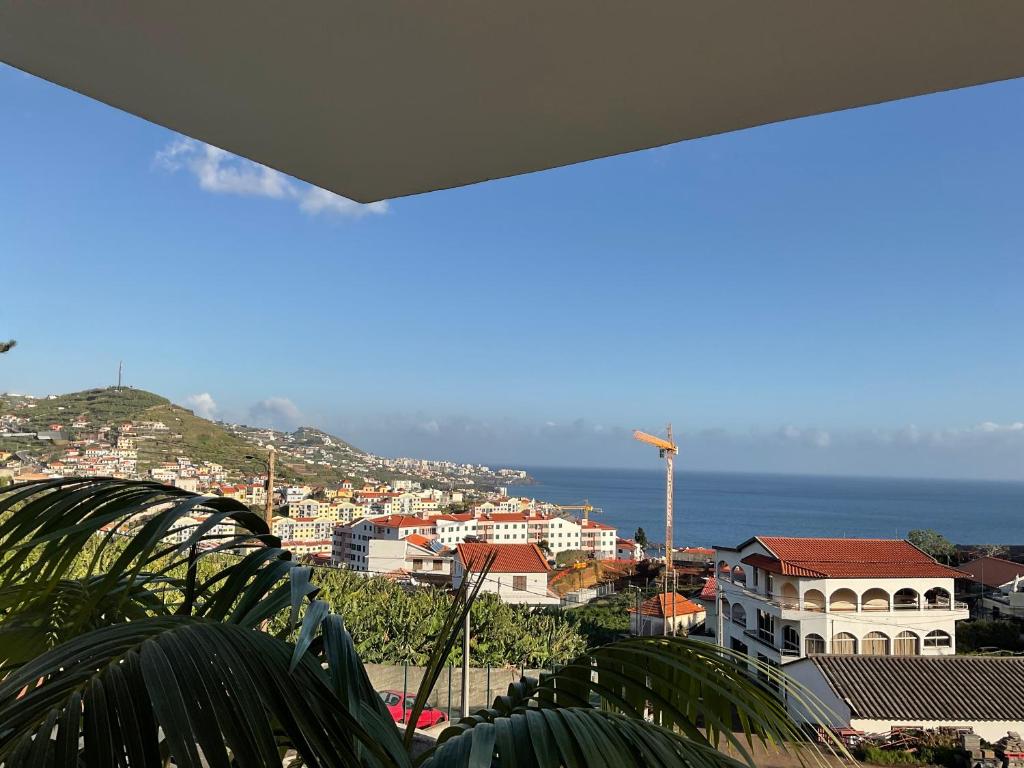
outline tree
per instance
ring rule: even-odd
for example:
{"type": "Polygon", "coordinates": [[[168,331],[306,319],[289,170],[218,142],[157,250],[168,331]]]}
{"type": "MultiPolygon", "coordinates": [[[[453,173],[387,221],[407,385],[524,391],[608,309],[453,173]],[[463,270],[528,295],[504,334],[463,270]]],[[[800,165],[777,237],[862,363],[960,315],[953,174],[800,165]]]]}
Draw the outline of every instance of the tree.
{"type": "Polygon", "coordinates": [[[916,529],[909,532],[908,539],[913,545],[940,561],[945,562],[951,562],[956,552],[955,546],[943,535],[932,529],[916,529]]]}
{"type": "MultiPolygon", "coordinates": [[[[309,567],[299,564],[268,530],[264,520],[235,499],[202,496],[150,482],[89,478],[20,483],[0,494],[0,763],[8,766],[71,768],[78,764],[242,768],[278,765],[292,752],[304,766],[413,768],[409,750],[421,709],[452,653],[481,584],[464,581],[438,627],[421,627],[436,637],[405,733],[399,732],[369,680],[358,649],[340,616],[331,612],[309,567]],[[237,535],[212,534],[213,526],[233,522],[237,535]]],[[[626,640],[591,650],[542,680],[524,678],[486,708],[448,728],[415,765],[430,768],[477,765],[554,767],[563,765],[670,766],[739,766],[715,747],[726,742],[751,766],[751,738],[782,744],[803,738],[781,701],[756,675],[784,682],[779,671],[710,644],[661,637],[626,640]]],[[[801,685],[785,680],[786,694],[811,704],[801,685]]]]}
{"type": "Polygon", "coordinates": [[[545,555],[546,557],[550,558],[552,554],[549,542],[545,538],[538,543],[538,546],[545,555]]]}
{"type": "Polygon", "coordinates": [[[17,342],[12,339],[5,342],[0,342],[0,354],[5,353],[9,351],[16,346],[17,342]]]}
{"type": "Polygon", "coordinates": [[[649,542],[647,535],[643,527],[638,527],[634,534],[634,542],[643,550],[647,548],[649,542]]]}

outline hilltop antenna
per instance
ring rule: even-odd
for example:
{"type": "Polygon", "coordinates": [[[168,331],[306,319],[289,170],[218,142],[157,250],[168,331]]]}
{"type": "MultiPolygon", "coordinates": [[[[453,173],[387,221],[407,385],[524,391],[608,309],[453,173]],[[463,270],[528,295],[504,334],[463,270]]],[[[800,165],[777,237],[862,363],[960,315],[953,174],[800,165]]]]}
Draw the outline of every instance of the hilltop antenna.
{"type": "Polygon", "coordinates": [[[123,362],[124,361],[119,361],[118,372],[117,391],[120,393],[122,386],[123,362]]]}

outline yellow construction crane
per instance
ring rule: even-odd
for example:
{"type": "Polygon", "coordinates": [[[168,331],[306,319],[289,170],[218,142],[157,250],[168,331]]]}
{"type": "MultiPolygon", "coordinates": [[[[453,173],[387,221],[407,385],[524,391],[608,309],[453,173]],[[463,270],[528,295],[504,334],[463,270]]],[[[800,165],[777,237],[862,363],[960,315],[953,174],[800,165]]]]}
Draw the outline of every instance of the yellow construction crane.
{"type": "MultiPolygon", "coordinates": [[[[634,439],[653,446],[659,449],[659,457],[666,460],[666,499],[665,532],[665,560],[666,566],[664,583],[665,605],[669,605],[668,594],[669,574],[673,567],[672,559],[673,541],[673,495],[674,473],[674,458],[678,453],[678,446],[673,440],[671,422],[667,426],[667,439],[659,437],[637,430],[633,434],[634,439]]],[[[663,624],[663,634],[667,634],[667,619],[663,624]]],[[[675,606],[674,597],[671,604],[675,606]]]]}
{"type": "Polygon", "coordinates": [[[589,515],[592,513],[601,513],[604,511],[600,508],[596,508],[589,504],[589,502],[585,500],[584,504],[580,505],[563,505],[551,504],[550,506],[561,511],[578,511],[582,512],[582,519],[585,523],[589,521],[589,515]]]}

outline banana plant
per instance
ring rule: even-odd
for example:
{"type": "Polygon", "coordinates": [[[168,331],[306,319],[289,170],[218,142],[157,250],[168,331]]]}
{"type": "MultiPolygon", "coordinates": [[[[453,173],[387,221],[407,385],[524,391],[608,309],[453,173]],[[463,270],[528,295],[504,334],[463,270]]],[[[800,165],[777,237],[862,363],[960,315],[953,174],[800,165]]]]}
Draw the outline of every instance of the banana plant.
{"type": "MultiPolygon", "coordinates": [[[[400,733],[372,685],[342,617],[320,599],[312,569],[299,563],[270,532],[262,518],[230,498],[203,496],[156,483],[105,478],[73,478],[18,484],[0,493],[0,765],[5,768],[156,767],[262,768],[274,765],[387,768],[497,766],[751,766],[753,740],[784,746],[804,737],[775,693],[758,679],[745,657],[682,638],[643,638],[607,645],[538,680],[524,678],[486,708],[448,727],[431,749],[412,757],[414,725],[450,654],[483,581],[464,580],[438,633],[408,725],[400,733]]],[[[813,703],[809,694],[774,670],[761,670],[787,685],[787,693],[813,703]]]]}

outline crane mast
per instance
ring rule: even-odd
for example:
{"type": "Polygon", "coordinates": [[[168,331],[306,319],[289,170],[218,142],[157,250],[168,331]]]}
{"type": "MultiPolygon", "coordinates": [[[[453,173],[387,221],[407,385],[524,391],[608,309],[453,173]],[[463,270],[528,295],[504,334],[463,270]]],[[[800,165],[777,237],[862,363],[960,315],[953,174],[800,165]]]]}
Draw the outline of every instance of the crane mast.
{"type": "MultiPolygon", "coordinates": [[[[666,495],[665,518],[665,575],[663,589],[665,611],[667,615],[669,603],[668,594],[669,574],[673,567],[672,555],[673,549],[673,507],[674,485],[674,458],[678,451],[678,445],[673,441],[672,424],[668,423],[666,432],[667,440],[638,430],[633,433],[634,439],[653,446],[659,448],[659,457],[666,460],[666,495]]],[[[667,634],[668,617],[666,614],[663,618],[663,634],[667,634]]],[[[675,600],[674,595],[671,602],[673,620],[675,617],[675,600]]]]}

